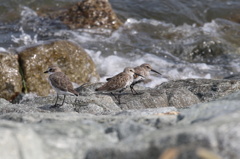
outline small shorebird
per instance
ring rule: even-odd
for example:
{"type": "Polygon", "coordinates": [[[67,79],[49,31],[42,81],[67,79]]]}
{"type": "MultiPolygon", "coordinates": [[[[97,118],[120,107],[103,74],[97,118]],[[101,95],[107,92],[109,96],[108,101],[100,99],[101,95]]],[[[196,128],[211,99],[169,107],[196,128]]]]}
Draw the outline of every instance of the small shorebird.
{"type": "MultiPolygon", "coordinates": [[[[162,74],[153,69],[152,68],[150,64],[145,63],[141,65],[134,68],[134,72],[135,72],[133,81],[130,85],[131,90],[132,94],[138,94],[134,88],[133,89],[134,85],[136,85],[138,83],[144,82],[148,77],[150,75],[150,71],[154,72],[161,75],[162,74]]],[[[108,81],[113,78],[107,78],[107,82],[108,81]]]]}
{"type": "Polygon", "coordinates": [[[74,90],[73,86],[71,82],[67,76],[63,73],[59,67],[54,65],[55,66],[51,66],[43,73],[48,73],[49,75],[48,80],[53,89],[55,90],[57,94],[57,98],[55,104],[50,108],[61,107],[64,103],[66,95],[73,95],[78,96],[78,92],[74,90]],[[59,95],[64,95],[64,98],[62,104],[57,104],[58,99],[59,95]]]}
{"type": "Polygon", "coordinates": [[[119,95],[117,99],[116,97],[112,92],[118,92],[120,93],[125,90],[128,86],[132,84],[133,80],[135,74],[139,76],[142,76],[139,74],[135,73],[134,69],[129,67],[126,67],[123,72],[120,73],[110,79],[102,86],[96,89],[96,91],[104,91],[111,92],[111,93],[118,101],[119,104],[121,104],[120,100],[120,96],[119,95]]]}
{"type": "Polygon", "coordinates": [[[154,72],[160,75],[162,75],[162,74],[153,69],[152,68],[150,64],[146,63],[145,63],[141,65],[134,68],[134,69],[136,73],[141,75],[142,76],[134,75],[134,80],[132,84],[130,86],[132,93],[138,94],[134,88],[133,89],[134,85],[135,85],[139,83],[143,82],[149,77],[150,73],[150,71],[154,72]]]}

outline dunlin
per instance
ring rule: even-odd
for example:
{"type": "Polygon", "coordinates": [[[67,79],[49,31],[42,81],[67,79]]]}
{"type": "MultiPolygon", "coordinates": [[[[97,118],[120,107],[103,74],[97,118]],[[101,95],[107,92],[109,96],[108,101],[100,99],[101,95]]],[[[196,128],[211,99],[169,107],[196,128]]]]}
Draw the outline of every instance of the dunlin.
{"type": "Polygon", "coordinates": [[[51,66],[43,73],[48,73],[49,75],[48,80],[53,89],[55,90],[57,94],[57,98],[55,104],[50,108],[58,107],[62,106],[64,103],[66,95],[73,95],[78,96],[78,92],[74,90],[73,86],[71,82],[68,77],[64,74],[58,66],[51,66]],[[59,95],[64,95],[64,98],[62,104],[57,104],[58,99],[59,95]]]}
{"type": "MultiPolygon", "coordinates": [[[[128,86],[132,84],[134,77],[132,77],[136,74],[135,72],[133,68],[128,67],[124,69],[124,71],[118,74],[110,79],[102,86],[96,89],[96,91],[104,91],[111,92],[112,95],[117,99],[119,104],[121,104],[120,100],[120,96],[118,96],[118,98],[112,93],[114,92],[118,92],[120,93],[125,90],[128,86]]],[[[138,76],[142,76],[138,74],[137,74],[138,76]]]]}
{"type": "Polygon", "coordinates": [[[150,75],[150,71],[154,72],[160,75],[162,74],[156,71],[157,70],[152,69],[151,65],[147,63],[145,63],[141,65],[134,68],[136,74],[140,74],[142,76],[134,75],[134,80],[132,84],[130,86],[132,93],[138,94],[134,88],[133,89],[134,85],[136,85],[138,83],[144,82],[149,76],[150,75]]]}
{"type": "MultiPolygon", "coordinates": [[[[162,74],[153,69],[152,68],[150,64],[145,63],[141,65],[134,68],[134,73],[135,71],[134,78],[132,84],[130,84],[130,86],[132,94],[138,94],[134,88],[133,89],[134,85],[136,85],[138,83],[144,82],[149,76],[150,75],[150,71],[157,73],[161,75],[162,74]],[[139,76],[140,75],[142,76],[139,76]]],[[[107,82],[108,81],[113,78],[107,78],[107,82]]]]}

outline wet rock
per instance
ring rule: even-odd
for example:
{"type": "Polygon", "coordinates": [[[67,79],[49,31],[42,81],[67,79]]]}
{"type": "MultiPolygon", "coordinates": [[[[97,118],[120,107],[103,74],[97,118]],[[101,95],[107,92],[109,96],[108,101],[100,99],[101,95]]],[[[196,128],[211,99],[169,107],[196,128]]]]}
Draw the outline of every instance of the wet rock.
{"type": "Polygon", "coordinates": [[[211,39],[211,37],[196,37],[200,39],[195,41],[193,44],[186,46],[183,48],[182,44],[181,44],[175,48],[172,52],[178,57],[179,57],[183,60],[193,63],[200,63],[215,64],[219,64],[219,63],[223,64],[223,63],[227,64],[230,62],[231,58],[227,53],[233,48],[229,46],[228,45],[214,39],[211,39]]]}
{"type": "Polygon", "coordinates": [[[10,53],[0,52],[0,84],[1,82],[0,89],[0,97],[3,98],[8,99],[6,100],[12,101],[16,96],[22,92],[22,78],[19,71],[18,56],[15,54],[10,53]]]}
{"type": "Polygon", "coordinates": [[[23,49],[24,50],[19,50],[20,66],[23,72],[23,77],[25,81],[25,93],[28,92],[35,93],[41,96],[47,95],[51,92],[55,92],[51,88],[47,80],[47,76],[43,72],[47,69],[49,65],[56,64],[60,67],[65,74],[69,77],[72,82],[79,84],[91,81],[92,80],[98,80],[99,76],[96,71],[96,67],[94,63],[90,57],[82,48],[75,44],[69,41],[64,41],[61,40],[57,41],[50,41],[47,43],[38,45],[23,49]]]}
{"type": "MultiPolygon", "coordinates": [[[[225,52],[225,47],[221,42],[211,41],[203,41],[203,42],[197,45],[191,52],[189,57],[191,57],[191,62],[204,62],[202,63],[212,64],[218,62],[216,59],[218,59],[218,57],[224,55],[226,51],[225,52]]],[[[227,56],[223,56],[226,57],[227,59],[227,56]]]]}
{"type": "Polygon", "coordinates": [[[48,17],[49,17],[53,19],[58,19],[68,26],[72,29],[83,28],[98,28],[115,29],[119,28],[122,24],[122,23],[118,18],[112,9],[112,8],[108,0],[85,0],[75,4],[70,8],[66,10],[56,12],[52,13],[48,13],[48,15],[42,15],[48,17]]]}

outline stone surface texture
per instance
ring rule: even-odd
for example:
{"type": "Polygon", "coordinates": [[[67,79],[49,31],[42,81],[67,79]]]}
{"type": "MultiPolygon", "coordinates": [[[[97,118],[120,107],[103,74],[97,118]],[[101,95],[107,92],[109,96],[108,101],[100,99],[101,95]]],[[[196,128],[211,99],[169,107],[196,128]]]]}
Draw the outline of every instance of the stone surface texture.
{"type": "Polygon", "coordinates": [[[189,80],[172,81],[168,83],[164,83],[156,89],[148,89],[140,87],[135,88],[144,94],[132,96],[129,89],[122,97],[125,104],[118,105],[113,97],[108,94],[93,92],[94,88],[100,86],[101,83],[83,85],[77,89],[82,94],[78,97],[70,96],[66,96],[66,102],[61,108],[50,108],[56,97],[52,96],[42,97],[32,94],[23,95],[17,104],[13,104],[4,99],[0,98],[0,156],[6,159],[26,159],[30,158],[49,159],[55,158],[72,159],[97,159],[101,158],[108,159],[118,158],[131,159],[221,159],[240,159],[240,137],[239,133],[240,125],[240,109],[239,105],[240,97],[240,90],[237,90],[238,81],[224,80],[189,80]],[[163,94],[168,101],[172,101],[172,107],[166,106],[162,107],[162,104],[157,102],[163,94]],[[186,106],[179,106],[182,104],[189,104],[192,96],[197,103],[186,106]],[[203,97],[210,97],[206,98],[193,97],[197,92],[201,92],[203,97]],[[156,102],[149,102],[154,99],[156,102]],[[209,91],[213,95],[209,96],[209,91]],[[177,89],[176,86],[182,86],[177,89]],[[177,92],[173,93],[173,89],[177,92]]]}
{"type": "Polygon", "coordinates": [[[48,13],[44,13],[40,12],[40,16],[48,17],[52,19],[57,19],[61,21],[65,24],[72,29],[85,28],[89,29],[90,28],[95,28],[114,29],[118,29],[122,24],[121,20],[119,19],[113,10],[108,0],[84,0],[80,2],[79,2],[64,10],[61,10],[48,13]]]}
{"type": "Polygon", "coordinates": [[[21,68],[23,71],[23,77],[26,83],[25,92],[31,93],[35,93],[41,96],[45,96],[49,94],[51,89],[52,94],[54,92],[51,88],[47,80],[47,76],[43,72],[47,70],[48,66],[55,64],[57,64],[62,70],[70,79],[73,82],[80,84],[88,82],[95,79],[95,80],[99,79],[99,75],[96,71],[96,67],[90,56],[80,47],[74,43],[69,41],[60,40],[56,41],[49,41],[49,43],[41,44],[20,50],[18,54],[19,54],[20,64],[21,68]]]}
{"type": "Polygon", "coordinates": [[[16,54],[4,52],[0,52],[0,93],[0,97],[12,101],[16,96],[22,92],[22,78],[20,74],[19,69],[18,57],[16,54]]]}

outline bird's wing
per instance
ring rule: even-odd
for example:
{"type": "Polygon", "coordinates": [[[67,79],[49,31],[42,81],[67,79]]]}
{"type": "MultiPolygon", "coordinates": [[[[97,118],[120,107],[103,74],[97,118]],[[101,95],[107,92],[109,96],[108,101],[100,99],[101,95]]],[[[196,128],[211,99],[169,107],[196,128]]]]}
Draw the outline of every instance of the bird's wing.
{"type": "Polygon", "coordinates": [[[102,90],[109,91],[115,90],[125,87],[128,80],[129,80],[129,76],[124,73],[121,73],[117,75],[108,80],[108,82],[103,85],[103,86],[98,89],[98,90],[102,90]]]}
{"type": "Polygon", "coordinates": [[[71,92],[73,89],[74,91],[73,86],[69,79],[64,73],[60,72],[57,72],[49,76],[49,79],[52,85],[63,91],[67,91],[71,92]]]}

